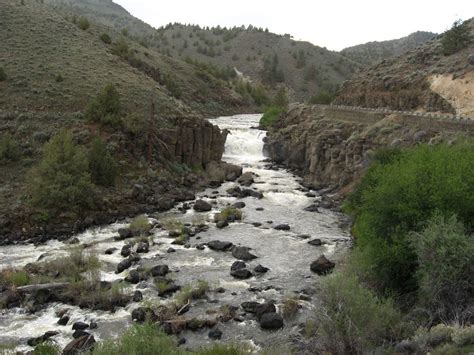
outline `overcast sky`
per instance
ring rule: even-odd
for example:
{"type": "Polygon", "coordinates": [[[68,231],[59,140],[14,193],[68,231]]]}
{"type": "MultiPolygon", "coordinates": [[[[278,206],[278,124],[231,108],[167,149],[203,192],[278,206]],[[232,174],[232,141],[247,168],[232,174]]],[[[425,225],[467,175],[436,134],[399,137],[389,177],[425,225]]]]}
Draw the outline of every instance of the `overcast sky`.
{"type": "Polygon", "coordinates": [[[474,0],[394,0],[390,1],[378,0],[241,0],[234,1],[212,0],[113,0],[127,9],[130,13],[155,27],[165,25],[170,22],[190,23],[205,26],[236,26],[251,24],[258,27],[268,28],[272,32],[280,34],[290,33],[298,40],[305,40],[332,50],[340,50],[346,47],[375,40],[379,41],[403,37],[418,30],[429,31],[440,33],[447,29],[458,18],[467,19],[474,16],[474,0]]]}

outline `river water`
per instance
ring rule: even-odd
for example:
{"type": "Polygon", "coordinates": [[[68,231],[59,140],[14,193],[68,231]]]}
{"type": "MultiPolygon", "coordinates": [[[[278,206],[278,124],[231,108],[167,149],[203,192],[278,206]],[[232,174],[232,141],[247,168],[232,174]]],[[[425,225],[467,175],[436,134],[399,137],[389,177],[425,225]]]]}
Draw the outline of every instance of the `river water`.
{"type": "MultiPolygon", "coordinates": [[[[178,210],[179,205],[171,211],[152,216],[159,221],[176,219],[184,223],[207,223],[211,228],[191,240],[191,248],[172,245],[167,230],[157,229],[153,231],[153,243],[148,254],[142,254],[142,266],[167,264],[172,272],[168,276],[176,280],[178,285],[185,285],[197,280],[207,280],[212,288],[224,287],[225,293],[209,292],[209,299],[194,302],[187,315],[192,316],[211,314],[223,305],[239,306],[242,302],[272,300],[280,307],[283,299],[304,293],[312,297],[312,301],[300,301],[301,308],[296,316],[285,321],[285,327],[277,332],[263,331],[255,320],[247,319],[242,322],[231,321],[217,326],[223,331],[222,342],[248,342],[256,349],[272,345],[285,344],[299,336],[301,325],[311,315],[317,301],[316,286],[320,277],[310,271],[309,265],[322,254],[336,262],[345,252],[350,245],[349,234],[338,227],[342,216],[327,210],[322,210],[318,213],[302,211],[305,207],[313,203],[319,197],[309,197],[300,184],[300,179],[286,170],[270,170],[262,152],[265,132],[250,127],[257,126],[261,115],[238,115],[210,120],[222,129],[229,129],[223,160],[243,166],[244,172],[251,171],[257,175],[252,187],[265,194],[263,199],[248,197],[240,200],[229,196],[225,191],[237,183],[225,182],[220,188],[204,190],[196,196],[213,204],[213,211],[198,213],[191,209],[184,213],[178,210]],[[230,274],[230,267],[236,259],[230,253],[218,252],[209,249],[199,250],[193,246],[212,240],[229,241],[236,245],[248,246],[258,258],[248,263],[251,269],[259,263],[271,270],[265,274],[244,281],[234,279],[230,274]],[[217,229],[212,221],[214,214],[224,207],[237,201],[244,201],[243,220],[223,229],[217,229]],[[304,234],[323,240],[323,245],[318,247],[307,244],[309,239],[298,237],[304,234]],[[291,227],[290,231],[276,231],[273,226],[287,222],[291,227]],[[173,253],[165,252],[171,246],[177,250],[173,253]],[[253,225],[257,222],[262,224],[257,227],[253,225]]],[[[71,324],[76,321],[97,322],[99,327],[91,332],[97,340],[118,336],[132,324],[130,313],[140,303],[132,303],[115,313],[85,310],[62,304],[53,304],[44,310],[31,315],[23,309],[4,310],[0,314],[0,345],[14,345],[18,351],[32,350],[26,343],[29,338],[40,336],[51,329],[61,333],[53,338],[63,348],[72,338],[71,324]],[[58,326],[56,312],[67,307],[71,318],[68,326],[58,326]]],[[[104,255],[105,250],[112,247],[120,249],[126,241],[113,241],[118,229],[129,225],[123,222],[89,230],[77,236],[81,244],[90,244],[88,250],[97,254],[102,263],[101,278],[107,281],[115,281],[125,278],[127,271],[115,275],[115,267],[123,259],[118,251],[112,255],[104,255]]],[[[0,268],[23,266],[38,259],[49,260],[68,255],[69,245],[58,241],[51,241],[41,246],[26,245],[0,247],[0,268]]],[[[143,293],[145,304],[168,301],[159,298],[152,282],[136,284],[125,289],[129,293],[139,288],[143,293]]],[[[185,347],[194,348],[214,342],[207,337],[208,329],[197,332],[186,332],[182,334],[187,340],[185,347]]]]}

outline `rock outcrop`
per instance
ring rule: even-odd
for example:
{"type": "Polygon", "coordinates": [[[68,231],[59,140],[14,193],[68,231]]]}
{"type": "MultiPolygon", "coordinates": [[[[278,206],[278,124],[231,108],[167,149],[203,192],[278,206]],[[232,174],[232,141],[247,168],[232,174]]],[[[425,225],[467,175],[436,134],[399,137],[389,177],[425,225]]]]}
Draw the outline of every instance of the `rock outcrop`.
{"type": "Polygon", "coordinates": [[[362,111],[335,108],[330,106],[315,106],[295,105],[279,119],[269,132],[265,144],[265,152],[275,162],[291,169],[304,178],[304,183],[315,188],[332,187],[346,193],[352,184],[360,177],[373,158],[376,150],[385,147],[410,147],[421,143],[436,144],[443,142],[450,143],[459,136],[474,136],[474,121],[450,119],[438,119],[411,114],[362,111]]]}

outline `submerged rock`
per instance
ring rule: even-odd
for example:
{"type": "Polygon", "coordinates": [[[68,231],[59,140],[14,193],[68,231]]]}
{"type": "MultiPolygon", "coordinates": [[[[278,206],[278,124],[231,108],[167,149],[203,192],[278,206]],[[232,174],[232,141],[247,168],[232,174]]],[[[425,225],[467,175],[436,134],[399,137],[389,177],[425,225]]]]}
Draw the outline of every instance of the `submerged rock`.
{"type": "Polygon", "coordinates": [[[285,231],[289,231],[290,230],[290,226],[287,224],[281,224],[274,227],[275,230],[285,231]]]}
{"type": "Polygon", "coordinates": [[[216,224],[216,227],[220,229],[227,227],[230,224],[225,220],[220,220],[222,221],[218,221],[216,224]]]}
{"type": "Polygon", "coordinates": [[[322,243],[321,239],[315,238],[317,239],[314,239],[310,241],[308,241],[308,244],[315,246],[321,246],[322,244],[322,243]]]}
{"type": "Polygon", "coordinates": [[[235,270],[231,270],[231,276],[232,276],[238,279],[247,279],[252,277],[253,275],[249,270],[245,269],[239,269],[235,270]]]}
{"type": "Polygon", "coordinates": [[[258,273],[262,274],[268,272],[269,270],[269,268],[263,266],[259,264],[260,265],[257,265],[254,269],[255,272],[258,273]]]}
{"type": "Polygon", "coordinates": [[[305,208],[304,207],[304,211],[310,212],[314,212],[319,213],[319,210],[317,205],[314,204],[309,206],[305,208]]]}
{"type": "Polygon", "coordinates": [[[251,249],[247,247],[235,246],[232,249],[232,255],[236,258],[240,260],[247,261],[249,261],[257,258],[258,257],[248,251],[251,249]]]}
{"type": "Polygon", "coordinates": [[[218,251],[226,251],[230,249],[233,245],[233,243],[225,241],[221,241],[215,240],[207,243],[208,247],[213,250],[218,251]]]}
{"type": "Polygon", "coordinates": [[[117,265],[117,273],[120,273],[129,268],[132,266],[132,262],[131,259],[128,258],[123,260],[117,265]]]}
{"type": "Polygon", "coordinates": [[[222,338],[223,332],[219,329],[217,328],[212,330],[208,333],[208,337],[212,339],[218,340],[222,338]]]}
{"type": "Polygon", "coordinates": [[[269,330],[276,330],[281,328],[284,326],[283,319],[279,314],[275,313],[264,313],[260,319],[260,325],[262,329],[269,330]]]}

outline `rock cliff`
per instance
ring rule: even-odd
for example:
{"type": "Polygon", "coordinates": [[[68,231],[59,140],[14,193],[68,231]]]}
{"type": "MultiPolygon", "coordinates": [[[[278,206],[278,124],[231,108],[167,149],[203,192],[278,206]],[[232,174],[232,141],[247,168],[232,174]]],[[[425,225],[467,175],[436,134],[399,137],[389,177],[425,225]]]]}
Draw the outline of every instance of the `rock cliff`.
{"type": "Polygon", "coordinates": [[[370,162],[376,150],[385,147],[410,147],[421,143],[436,144],[443,142],[451,142],[462,136],[474,136],[474,121],[458,120],[438,120],[431,118],[399,113],[393,113],[354,111],[326,106],[312,106],[296,105],[280,118],[268,133],[265,145],[265,152],[272,160],[293,170],[304,178],[305,184],[315,187],[335,187],[342,195],[350,190],[352,185],[361,175],[370,162]]]}

